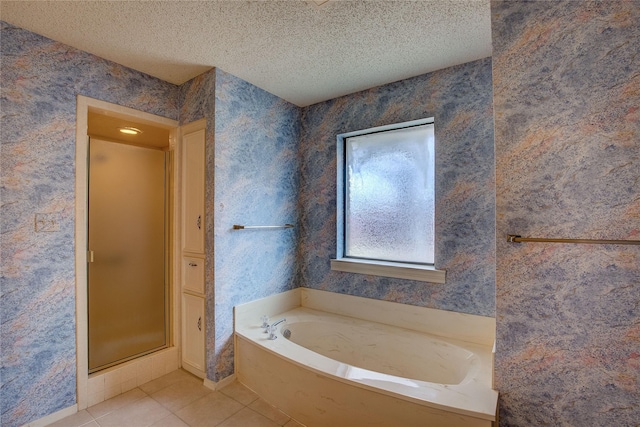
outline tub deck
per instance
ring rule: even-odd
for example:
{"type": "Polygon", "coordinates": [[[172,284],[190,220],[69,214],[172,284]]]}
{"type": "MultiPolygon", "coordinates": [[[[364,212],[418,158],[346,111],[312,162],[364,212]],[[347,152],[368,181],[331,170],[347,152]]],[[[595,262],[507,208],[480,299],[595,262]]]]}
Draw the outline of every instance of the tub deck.
{"type": "MultiPolygon", "coordinates": [[[[236,373],[240,381],[295,419],[310,426],[336,425],[363,426],[416,426],[433,425],[469,427],[490,426],[495,420],[498,393],[492,389],[492,347],[486,339],[482,342],[470,342],[451,337],[444,338],[424,331],[412,331],[399,327],[294,305],[289,294],[284,301],[271,306],[248,305],[246,310],[236,314],[236,373]],[[337,328],[341,325],[363,328],[378,336],[383,334],[393,341],[395,336],[410,336],[413,341],[416,335],[462,349],[472,355],[473,362],[450,384],[424,381],[408,377],[406,367],[401,367],[399,375],[383,373],[335,360],[290,341],[280,334],[289,324],[293,326],[311,322],[326,322],[337,328]],[[259,319],[262,314],[268,314],[273,322],[285,317],[288,321],[281,325],[277,333],[278,338],[272,341],[261,327],[259,319]]],[[[309,290],[304,290],[307,298],[309,290]]]]}

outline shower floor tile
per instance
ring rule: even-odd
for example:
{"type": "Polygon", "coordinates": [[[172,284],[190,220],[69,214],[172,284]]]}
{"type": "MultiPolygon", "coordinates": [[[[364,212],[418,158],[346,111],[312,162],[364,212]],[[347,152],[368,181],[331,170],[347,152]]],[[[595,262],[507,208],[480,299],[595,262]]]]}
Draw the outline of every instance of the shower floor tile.
{"type": "Polygon", "coordinates": [[[202,385],[202,380],[180,369],[113,398],[100,403],[56,422],[53,426],[58,427],[226,427],[240,426],[245,427],[298,427],[302,426],[261,399],[254,393],[238,382],[234,382],[219,390],[213,391],[202,385]]]}

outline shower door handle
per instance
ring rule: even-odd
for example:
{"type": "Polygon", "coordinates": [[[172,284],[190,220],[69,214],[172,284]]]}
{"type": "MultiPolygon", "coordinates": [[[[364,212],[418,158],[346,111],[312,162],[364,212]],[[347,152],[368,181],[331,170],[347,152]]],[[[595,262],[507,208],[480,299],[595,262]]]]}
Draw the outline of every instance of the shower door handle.
{"type": "Polygon", "coordinates": [[[201,215],[199,215],[197,219],[197,226],[200,231],[201,228],[201,215]]]}
{"type": "Polygon", "coordinates": [[[201,331],[202,331],[201,326],[201,317],[199,317],[197,324],[198,330],[201,331]]]}

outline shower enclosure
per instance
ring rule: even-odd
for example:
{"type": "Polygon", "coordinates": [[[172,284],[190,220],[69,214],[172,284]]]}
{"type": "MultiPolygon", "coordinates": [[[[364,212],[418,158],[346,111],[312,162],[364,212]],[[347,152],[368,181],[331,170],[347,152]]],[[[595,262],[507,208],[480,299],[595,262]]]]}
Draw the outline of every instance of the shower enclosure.
{"type": "Polygon", "coordinates": [[[88,315],[89,373],[94,372],[166,347],[168,343],[168,254],[167,248],[168,225],[168,153],[162,150],[92,139],[89,144],[88,273],[88,315]]]}

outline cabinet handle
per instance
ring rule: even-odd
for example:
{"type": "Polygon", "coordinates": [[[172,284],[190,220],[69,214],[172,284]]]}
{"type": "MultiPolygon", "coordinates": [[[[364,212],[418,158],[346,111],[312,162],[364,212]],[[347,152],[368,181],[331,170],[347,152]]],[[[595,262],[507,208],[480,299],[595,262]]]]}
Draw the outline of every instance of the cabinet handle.
{"type": "Polygon", "coordinates": [[[201,317],[199,317],[197,324],[197,326],[200,332],[202,330],[201,327],[201,317]]]}
{"type": "Polygon", "coordinates": [[[198,264],[194,263],[189,263],[188,265],[192,267],[197,267],[198,264]]]}
{"type": "Polygon", "coordinates": [[[201,228],[201,215],[199,215],[197,219],[197,226],[200,231],[201,228]]]}

